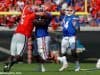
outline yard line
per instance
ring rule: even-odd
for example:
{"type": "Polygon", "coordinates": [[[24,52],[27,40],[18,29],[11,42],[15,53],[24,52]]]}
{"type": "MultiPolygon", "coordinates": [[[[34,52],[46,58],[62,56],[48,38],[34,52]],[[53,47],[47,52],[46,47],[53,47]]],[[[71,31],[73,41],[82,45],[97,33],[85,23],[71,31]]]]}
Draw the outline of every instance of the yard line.
{"type": "Polygon", "coordinates": [[[100,69],[94,68],[89,68],[87,69],[83,68],[85,69],[79,69],[82,71],[91,71],[96,70],[100,70],[100,69]]]}

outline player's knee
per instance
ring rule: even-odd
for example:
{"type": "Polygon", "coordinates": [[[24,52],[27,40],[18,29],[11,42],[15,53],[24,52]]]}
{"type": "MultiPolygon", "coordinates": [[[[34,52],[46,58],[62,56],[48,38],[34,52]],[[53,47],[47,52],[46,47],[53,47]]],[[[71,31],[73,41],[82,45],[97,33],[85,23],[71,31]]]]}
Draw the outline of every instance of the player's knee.
{"type": "Polygon", "coordinates": [[[72,55],[72,51],[73,50],[69,49],[65,52],[67,52],[67,55],[72,55]]]}

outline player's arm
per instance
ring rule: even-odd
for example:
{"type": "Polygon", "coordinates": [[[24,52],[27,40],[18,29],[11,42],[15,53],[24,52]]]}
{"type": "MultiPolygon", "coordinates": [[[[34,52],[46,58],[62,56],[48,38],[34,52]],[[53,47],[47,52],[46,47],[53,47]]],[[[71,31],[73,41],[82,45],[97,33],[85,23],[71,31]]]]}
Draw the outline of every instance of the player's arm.
{"type": "Polygon", "coordinates": [[[80,30],[80,26],[79,19],[78,17],[74,17],[73,20],[73,25],[74,25],[77,32],[81,31],[80,30]]]}

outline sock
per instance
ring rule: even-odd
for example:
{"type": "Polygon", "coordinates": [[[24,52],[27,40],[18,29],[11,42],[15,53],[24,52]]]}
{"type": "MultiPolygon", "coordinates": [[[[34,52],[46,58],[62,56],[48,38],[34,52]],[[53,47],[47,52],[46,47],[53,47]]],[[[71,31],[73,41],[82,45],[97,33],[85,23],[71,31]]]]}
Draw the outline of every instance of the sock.
{"type": "Polygon", "coordinates": [[[45,68],[43,64],[41,64],[41,71],[44,72],[45,70],[45,68]]]}
{"type": "Polygon", "coordinates": [[[45,65],[41,64],[41,67],[44,68],[44,66],[45,65]]]}
{"type": "Polygon", "coordinates": [[[79,61],[75,61],[76,66],[80,66],[79,61]]]}
{"type": "Polygon", "coordinates": [[[61,62],[62,64],[63,59],[62,61],[62,57],[57,57],[57,60],[61,62]]]}
{"type": "Polygon", "coordinates": [[[66,56],[63,56],[62,59],[63,60],[63,64],[67,64],[67,60],[66,56]]]}

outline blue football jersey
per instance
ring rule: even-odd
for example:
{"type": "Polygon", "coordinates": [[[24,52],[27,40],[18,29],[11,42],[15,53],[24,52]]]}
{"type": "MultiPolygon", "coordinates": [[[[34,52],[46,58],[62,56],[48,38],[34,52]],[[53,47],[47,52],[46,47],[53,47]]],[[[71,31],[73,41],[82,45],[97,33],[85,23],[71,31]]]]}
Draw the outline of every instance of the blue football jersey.
{"type": "Polygon", "coordinates": [[[76,34],[76,28],[79,27],[78,19],[79,18],[73,15],[69,16],[67,16],[65,15],[64,19],[63,20],[61,26],[62,24],[63,30],[63,36],[75,36],[76,34]]]}
{"type": "MultiPolygon", "coordinates": [[[[51,19],[51,17],[46,18],[42,17],[44,18],[44,23],[45,21],[44,25],[36,25],[35,34],[35,35],[37,38],[46,36],[50,35],[48,33],[48,27],[50,23],[51,19]]],[[[39,17],[38,19],[40,19],[39,17]]]]}

